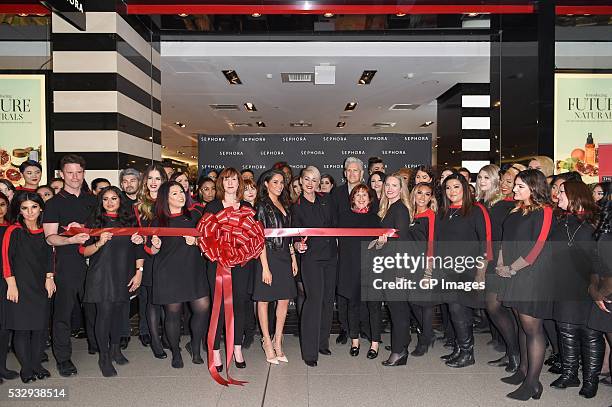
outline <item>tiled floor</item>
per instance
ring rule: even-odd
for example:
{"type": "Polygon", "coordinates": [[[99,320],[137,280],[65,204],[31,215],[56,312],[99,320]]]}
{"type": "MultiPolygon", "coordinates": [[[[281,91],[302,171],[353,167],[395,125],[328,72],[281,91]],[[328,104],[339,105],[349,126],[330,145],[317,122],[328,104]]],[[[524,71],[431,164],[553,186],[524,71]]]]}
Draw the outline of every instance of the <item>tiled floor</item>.
{"type": "MultiPolygon", "coordinates": [[[[78,377],[59,378],[53,361],[47,364],[53,378],[26,387],[18,380],[0,384],[0,406],[110,406],[114,407],[127,406],[235,406],[239,407],[262,406],[349,406],[354,407],[425,406],[540,406],[569,407],[588,406],[607,407],[612,405],[612,387],[601,386],[598,396],[590,401],[578,396],[578,389],[554,390],[547,386],[556,377],[546,372],[541,376],[545,389],[540,400],[523,403],[506,399],[505,394],[515,389],[498,379],[506,375],[503,369],[489,366],[484,362],[500,356],[484,344],[488,338],[481,334],[477,339],[477,363],[473,366],[458,370],[447,368],[438,358],[447,350],[438,345],[422,358],[410,357],[406,367],[386,368],[379,364],[388,352],[384,351],[374,362],[365,358],[365,350],[356,358],[348,354],[349,346],[332,344],[332,356],[320,356],[318,368],[309,368],[301,361],[298,340],[292,336],[285,336],[285,349],[290,363],[276,366],[268,366],[259,346],[255,345],[245,353],[248,366],[245,370],[231,369],[236,378],[249,381],[244,387],[233,386],[226,388],[213,382],[204,366],[191,364],[188,354],[184,351],[185,369],[170,368],[170,359],[158,360],[134,338],[125,353],[130,361],[129,365],[117,367],[120,376],[108,379],[102,377],[97,366],[97,357],[87,354],[85,340],[76,340],[73,360],[79,369],[78,377]],[[8,388],[31,388],[35,387],[63,387],[68,390],[69,401],[21,401],[8,400],[8,388]]],[[[9,367],[18,368],[15,358],[9,355],[9,367]]]]}

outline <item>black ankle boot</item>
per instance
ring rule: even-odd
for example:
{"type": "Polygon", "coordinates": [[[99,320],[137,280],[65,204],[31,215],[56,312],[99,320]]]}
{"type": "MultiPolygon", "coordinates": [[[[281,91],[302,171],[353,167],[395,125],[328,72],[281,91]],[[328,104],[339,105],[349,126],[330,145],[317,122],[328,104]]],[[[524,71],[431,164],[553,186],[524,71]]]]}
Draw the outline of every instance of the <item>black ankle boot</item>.
{"type": "Polygon", "coordinates": [[[579,392],[580,395],[586,398],[594,398],[598,390],[599,376],[602,367],[605,348],[605,344],[602,333],[582,326],[580,331],[581,335],[582,347],[581,349],[582,353],[583,386],[579,392]]]}
{"type": "Polygon", "coordinates": [[[454,321],[455,323],[456,342],[459,349],[459,354],[454,358],[450,359],[445,362],[447,366],[454,368],[462,368],[475,364],[474,355],[474,338],[472,325],[467,321],[454,321]]]}
{"type": "Polygon", "coordinates": [[[508,355],[508,362],[504,370],[509,373],[514,373],[518,370],[520,362],[520,355],[518,354],[510,354],[512,355],[508,355]]]}
{"type": "Polygon", "coordinates": [[[122,353],[120,344],[111,344],[111,346],[110,351],[112,360],[119,365],[124,365],[128,363],[129,363],[129,361],[122,353]]]}
{"type": "Polygon", "coordinates": [[[453,348],[453,351],[449,354],[441,356],[440,359],[447,361],[453,360],[454,359],[459,355],[460,351],[460,350],[456,342],[453,348]]]}
{"type": "Polygon", "coordinates": [[[419,334],[418,337],[417,344],[414,350],[410,353],[412,356],[419,357],[425,355],[428,351],[430,346],[433,347],[435,343],[435,338],[428,338],[423,334],[419,334]]]}
{"type": "Polygon", "coordinates": [[[172,350],[172,359],[171,366],[176,369],[185,367],[184,366],[184,365],[181,354],[180,349],[175,349],[177,350],[172,350]]]}
{"type": "MultiPolygon", "coordinates": [[[[551,383],[550,386],[560,389],[564,389],[568,387],[577,387],[581,384],[578,378],[578,371],[580,355],[580,347],[579,326],[573,324],[562,322],[557,322],[559,334],[559,338],[561,349],[561,367],[562,371],[561,376],[551,383]]],[[[558,362],[554,361],[553,366],[558,362]]]]}
{"type": "Polygon", "coordinates": [[[98,364],[101,371],[104,377],[112,377],[117,375],[117,372],[112,364],[111,358],[109,352],[103,352],[99,352],[99,357],[98,364]]]}

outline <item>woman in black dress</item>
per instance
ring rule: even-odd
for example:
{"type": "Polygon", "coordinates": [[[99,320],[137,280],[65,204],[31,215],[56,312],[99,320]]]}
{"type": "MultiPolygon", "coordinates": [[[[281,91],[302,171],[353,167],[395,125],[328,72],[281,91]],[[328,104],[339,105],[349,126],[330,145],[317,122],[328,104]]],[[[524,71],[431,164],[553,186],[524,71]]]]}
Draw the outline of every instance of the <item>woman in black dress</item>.
{"type": "Polygon", "coordinates": [[[538,170],[531,169],[520,172],[515,179],[514,198],[518,203],[504,221],[501,248],[497,262],[496,273],[504,278],[502,288],[498,294],[503,302],[504,306],[511,307],[519,323],[520,366],[516,373],[501,380],[509,384],[522,384],[519,388],[506,396],[511,398],[525,401],[531,398],[539,398],[542,392],[542,384],[538,381],[544,361],[545,348],[544,319],[550,319],[552,315],[552,305],[549,296],[551,280],[546,271],[550,269],[549,258],[549,247],[546,243],[550,230],[552,218],[552,209],[550,205],[550,192],[544,175],[538,170]]]}
{"type": "MultiPolygon", "coordinates": [[[[3,379],[11,380],[17,378],[19,373],[6,369],[6,362],[8,351],[9,337],[10,331],[5,327],[4,314],[4,310],[5,306],[4,301],[6,297],[7,286],[4,278],[0,278],[0,383],[2,383],[3,379]]],[[[7,228],[10,226],[9,215],[9,209],[10,203],[7,196],[0,192],[0,248],[7,228]]],[[[2,255],[0,251],[0,272],[2,269],[2,255]]]]}
{"type": "MultiPolygon", "coordinates": [[[[442,269],[442,278],[447,282],[457,283],[456,289],[445,289],[442,293],[442,299],[447,303],[456,338],[453,352],[442,357],[448,367],[461,368],[474,364],[474,341],[472,321],[473,309],[483,307],[485,272],[488,262],[492,257],[490,220],[487,210],[480,203],[474,203],[467,180],[462,174],[454,173],[446,177],[441,187],[443,194],[443,203],[436,220],[436,258],[449,256],[457,260],[469,258],[473,259],[472,265],[458,263],[442,269]]],[[[434,270],[434,277],[439,279],[438,270],[437,264],[434,270]]]]}
{"type": "Polygon", "coordinates": [[[13,344],[14,350],[21,367],[20,376],[24,384],[51,376],[49,371],[42,367],[41,362],[43,350],[42,346],[48,324],[48,299],[52,297],[56,289],[53,277],[53,263],[52,248],[46,243],[41,221],[45,202],[35,193],[23,192],[15,196],[12,203],[13,213],[17,213],[17,223],[8,227],[5,233],[2,246],[3,274],[7,284],[7,292],[4,307],[5,329],[14,330],[13,344]]]}
{"type": "MultiPolygon", "coordinates": [[[[301,347],[303,360],[309,367],[317,366],[318,354],[331,355],[329,348],[329,339],[333,316],[333,305],[336,283],[337,250],[336,239],[331,237],[309,237],[301,239],[295,239],[294,248],[302,254],[300,272],[306,297],[302,309],[300,320],[301,347]]],[[[307,166],[301,173],[302,194],[292,208],[292,227],[310,227],[329,228],[336,226],[335,212],[330,195],[316,192],[320,182],[320,172],[315,166],[307,166]]]]}
{"type": "MultiPolygon", "coordinates": [[[[141,287],[138,294],[139,306],[139,317],[142,319],[146,318],[148,330],[147,332],[140,332],[140,339],[144,346],[150,345],[155,358],[164,359],[167,355],[163,348],[160,329],[160,325],[163,326],[163,311],[161,306],[152,303],[152,272],[153,258],[149,253],[143,254],[144,260],[141,287]]],[[[160,164],[155,163],[148,166],[143,173],[137,198],[138,202],[134,206],[135,216],[139,227],[146,227],[150,226],[155,216],[154,208],[159,189],[163,183],[167,182],[167,178],[166,173],[160,164]]]]}
{"type": "Polygon", "coordinates": [[[598,376],[601,370],[605,348],[605,341],[601,332],[588,328],[586,324],[591,310],[591,303],[588,291],[591,275],[597,272],[597,254],[594,237],[595,227],[598,220],[598,208],[594,201],[587,185],[580,181],[571,180],[560,185],[558,193],[558,208],[549,237],[553,245],[553,269],[555,273],[556,287],[553,306],[553,316],[559,332],[561,349],[562,375],[550,385],[560,389],[579,386],[578,371],[580,358],[582,354],[583,378],[583,387],[579,393],[587,398],[596,396],[598,376]]]}
{"type": "MultiPolygon", "coordinates": [[[[197,364],[205,363],[200,355],[200,348],[208,323],[210,299],[210,291],[205,272],[205,265],[194,236],[153,236],[146,248],[154,258],[152,273],[152,303],[163,305],[165,313],[165,329],[172,354],[172,368],[183,368],[183,362],[180,350],[180,322],[183,303],[188,302],[192,313],[190,321],[192,363],[197,364]]],[[[155,206],[157,216],[152,223],[151,227],[194,228],[197,224],[201,215],[195,211],[190,212],[185,207],[186,193],[181,185],[173,180],[160,186],[155,206]]]]}
{"type": "MultiPolygon", "coordinates": [[[[253,293],[253,298],[257,303],[258,315],[262,332],[262,345],[268,362],[274,364],[288,361],[282,350],[283,331],[289,304],[289,300],[295,298],[297,294],[296,285],[294,278],[298,271],[296,256],[290,238],[266,238],[266,245],[260,256],[260,261],[256,263],[253,293]],[[274,342],[273,344],[269,332],[268,309],[268,304],[277,300],[274,342]]],[[[291,215],[289,211],[290,202],[284,184],[284,174],[278,170],[271,170],[261,175],[256,213],[256,219],[263,223],[264,228],[288,228],[291,224],[291,215]]]]}
{"type": "MultiPolygon", "coordinates": [[[[98,237],[93,237],[79,248],[82,255],[90,259],[85,284],[84,302],[96,303],[95,333],[99,351],[98,365],[104,377],[111,377],[117,374],[112,362],[122,365],[128,363],[120,348],[122,320],[118,317],[130,299],[130,293],[135,291],[140,285],[142,276],[143,252],[141,246],[144,240],[142,236],[135,234],[131,236],[114,236],[109,232],[104,232],[98,237]]],[[[132,208],[128,204],[127,199],[117,187],[109,186],[101,190],[97,197],[98,203],[86,226],[90,228],[108,228],[133,227],[136,223],[132,208]]]]}
{"type": "MultiPolygon", "coordinates": [[[[395,173],[386,177],[378,214],[381,219],[381,227],[398,229],[399,238],[393,241],[408,241],[413,240],[410,231],[411,218],[409,209],[410,205],[407,187],[407,182],[400,173],[395,173]]],[[[390,298],[385,291],[385,299],[389,309],[392,324],[391,337],[391,355],[381,364],[385,366],[398,366],[406,364],[408,355],[408,346],[411,342],[409,323],[410,308],[406,298],[402,294],[401,298],[390,298]]],[[[387,243],[387,235],[378,237],[377,248],[379,249],[387,243]]]]}
{"type": "MultiPolygon", "coordinates": [[[[434,188],[430,182],[422,182],[416,184],[410,193],[411,213],[413,221],[411,227],[415,240],[419,240],[426,244],[422,246],[423,253],[427,256],[433,256],[433,252],[435,237],[435,222],[437,207],[437,202],[434,196],[434,188]]],[[[420,327],[417,344],[411,355],[419,357],[427,353],[431,345],[433,347],[435,340],[433,329],[433,304],[430,300],[430,294],[426,291],[418,291],[410,301],[410,305],[416,317],[420,327]]],[[[425,267],[425,269],[419,271],[418,281],[422,279],[430,279],[432,275],[432,271],[430,267],[425,267]]]]}
{"type": "MultiPolygon", "coordinates": [[[[597,242],[598,260],[597,274],[591,276],[592,280],[589,286],[589,293],[593,301],[587,325],[590,328],[604,333],[609,346],[612,345],[612,257],[610,254],[612,251],[612,195],[609,195],[606,202],[602,205],[602,213],[600,222],[595,234],[597,242]]],[[[591,387],[597,390],[597,379],[591,381],[591,387]]],[[[607,377],[603,382],[610,384],[611,378],[609,372],[607,377]]],[[[612,355],[610,355],[608,366],[612,365],[612,355]]],[[[587,384],[583,383],[583,389],[587,384]]]]}
{"type": "MultiPolygon", "coordinates": [[[[234,361],[237,368],[245,368],[246,364],[242,352],[242,340],[246,316],[245,301],[248,297],[249,282],[251,278],[252,267],[248,264],[243,267],[238,265],[231,268],[234,317],[234,361]]],[[[244,183],[239,172],[233,168],[225,168],[219,175],[216,181],[216,199],[208,203],[204,209],[204,213],[217,213],[230,206],[236,210],[243,206],[252,207],[249,203],[242,200],[244,191],[244,183]]],[[[223,302],[220,309],[220,314],[214,343],[213,354],[214,363],[219,373],[223,366],[220,352],[221,334],[225,323],[223,302]]],[[[216,263],[207,260],[208,276],[211,293],[214,297],[214,291],[217,267],[216,263]]]]}
{"type": "MultiPolygon", "coordinates": [[[[361,254],[363,243],[368,242],[371,238],[363,237],[340,237],[338,241],[338,280],[337,293],[348,300],[348,325],[351,342],[350,356],[358,356],[360,347],[359,341],[360,329],[360,309],[365,308],[370,332],[366,332],[370,335],[371,344],[366,358],[373,359],[378,356],[378,350],[381,339],[381,301],[362,301],[361,254]]],[[[350,228],[380,228],[380,220],[376,214],[369,209],[376,198],[375,192],[364,184],[357,184],[351,191],[349,198],[352,211],[340,211],[337,227],[350,228]]]]}

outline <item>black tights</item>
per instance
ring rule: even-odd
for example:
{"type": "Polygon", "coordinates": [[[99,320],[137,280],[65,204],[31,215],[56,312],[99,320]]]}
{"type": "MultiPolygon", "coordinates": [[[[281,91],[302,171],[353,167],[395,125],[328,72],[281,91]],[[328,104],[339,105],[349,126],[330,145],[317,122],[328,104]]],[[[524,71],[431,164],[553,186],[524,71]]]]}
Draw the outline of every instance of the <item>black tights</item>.
{"type": "Polygon", "coordinates": [[[556,324],[554,320],[545,320],[543,321],[545,333],[552,348],[554,354],[559,354],[560,352],[558,333],[556,324]]]}
{"type": "Polygon", "coordinates": [[[101,303],[96,303],[95,334],[100,353],[110,352],[110,345],[116,345],[120,343],[123,320],[122,319],[125,303],[121,302],[103,302],[101,303]]]}
{"type": "Polygon", "coordinates": [[[21,366],[21,377],[28,377],[32,376],[35,370],[41,370],[42,349],[41,345],[44,335],[45,330],[16,330],[13,339],[13,345],[16,356],[21,366]]]}
{"type": "Polygon", "coordinates": [[[418,322],[423,336],[427,341],[431,341],[434,335],[433,328],[433,307],[429,305],[421,305],[413,303],[411,306],[416,318],[418,322]]]}
{"type": "Polygon", "coordinates": [[[151,347],[155,353],[161,353],[163,349],[161,341],[160,326],[160,322],[162,322],[163,316],[162,307],[159,305],[152,304],[152,297],[153,295],[151,286],[146,286],[147,295],[146,314],[151,341],[151,347]]]}
{"type": "Polygon", "coordinates": [[[520,359],[519,372],[525,376],[523,385],[535,388],[539,381],[539,377],[544,363],[546,343],[543,320],[519,313],[516,309],[512,310],[519,321],[520,327],[519,331],[520,359]]]}
{"type": "MultiPolygon", "coordinates": [[[[190,323],[191,333],[191,347],[193,356],[199,356],[202,342],[208,326],[210,303],[210,297],[206,296],[189,302],[191,313],[190,323]]],[[[172,352],[175,353],[179,351],[180,335],[180,323],[182,311],[182,303],[174,303],[164,305],[165,314],[165,330],[172,352]]]]}
{"type": "Polygon", "coordinates": [[[497,299],[497,293],[491,293],[491,292],[486,295],[486,308],[492,322],[499,332],[506,345],[506,353],[509,355],[518,355],[519,353],[518,335],[517,330],[518,329],[516,320],[510,309],[503,306],[501,302],[497,299]]]}
{"type": "Polygon", "coordinates": [[[9,337],[10,331],[6,329],[0,329],[0,372],[4,372],[7,370],[6,365],[8,350],[9,337]]]}

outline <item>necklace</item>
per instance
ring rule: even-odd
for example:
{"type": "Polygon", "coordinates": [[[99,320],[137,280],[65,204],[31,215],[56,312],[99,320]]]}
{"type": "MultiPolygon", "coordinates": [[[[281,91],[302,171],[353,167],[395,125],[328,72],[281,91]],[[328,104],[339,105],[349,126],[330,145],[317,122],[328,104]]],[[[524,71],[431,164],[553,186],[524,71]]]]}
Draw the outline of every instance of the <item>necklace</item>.
{"type": "Polygon", "coordinates": [[[455,208],[453,212],[449,214],[449,220],[450,220],[455,216],[457,215],[461,208],[455,208]]]}
{"type": "Polygon", "coordinates": [[[565,224],[566,232],[568,239],[568,244],[567,242],[568,247],[572,247],[573,246],[576,234],[581,227],[584,223],[586,221],[582,221],[578,226],[574,232],[570,236],[568,221],[566,218],[565,224]]]}

